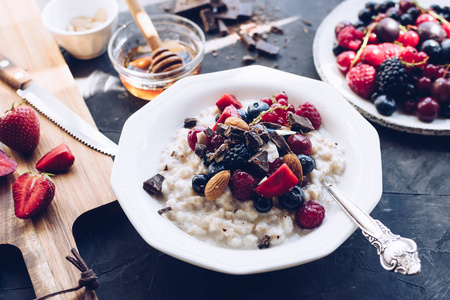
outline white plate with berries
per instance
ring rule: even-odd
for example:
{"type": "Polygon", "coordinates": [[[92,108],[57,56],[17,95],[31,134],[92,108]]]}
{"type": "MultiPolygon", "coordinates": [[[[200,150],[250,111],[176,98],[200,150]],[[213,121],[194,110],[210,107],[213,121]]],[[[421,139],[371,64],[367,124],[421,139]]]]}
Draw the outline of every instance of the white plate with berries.
{"type": "Polygon", "coordinates": [[[323,20],[317,31],[313,46],[314,63],[321,79],[334,87],[369,120],[396,130],[425,135],[450,135],[450,74],[448,66],[450,62],[450,47],[449,2],[444,0],[426,0],[418,1],[421,8],[428,9],[433,6],[436,11],[422,11],[415,6],[411,0],[391,1],[377,1],[369,2],[357,0],[349,0],[341,3],[323,20]]]}
{"type": "MultiPolygon", "coordinates": [[[[235,217],[235,230],[242,224],[250,222],[244,219],[247,215],[259,220],[265,209],[264,203],[253,209],[252,199],[241,202],[231,199],[234,188],[221,186],[226,177],[213,179],[220,174],[230,175],[226,169],[213,174],[204,188],[205,197],[194,194],[197,192],[192,175],[185,176],[186,172],[195,159],[201,164],[207,156],[199,161],[197,151],[193,154],[183,121],[211,108],[217,109],[215,104],[225,94],[231,94],[242,102],[257,101],[283,91],[289,96],[289,103],[296,108],[309,101],[321,115],[321,123],[314,123],[320,133],[333,141],[328,147],[338,146],[344,150],[341,158],[345,161],[345,171],[339,174],[338,186],[365,211],[370,213],[379,201],[382,193],[382,175],[379,139],[376,130],[332,87],[322,82],[261,66],[251,66],[237,69],[189,77],[179,81],[130,117],[124,126],[119,143],[119,150],[114,163],[111,181],[112,187],[122,208],[133,225],[146,242],[158,250],[189,263],[212,270],[232,274],[249,274],[277,270],[303,264],[326,256],[340,246],[357,228],[337,204],[324,198],[325,217],[317,228],[311,229],[296,228],[282,244],[270,246],[267,241],[250,249],[239,248],[239,244],[224,246],[202,240],[194,235],[205,229],[199,227],[211,217],[207,214],[198,217],[198,225],[193,224],[187,232],[183,227],[183,222],[176,223],[174,212],[185,207],[195,208],[194,213],[205,207],[221,210],[229,209],[222,205],[231,206],[231,211],[225,214],[227,223],[235,217]],[[161,192],[169,195],[150,195],[160,178],[154,175],[161,172],[161,160],[166,165],[163,169],[164,181],[161,192]],[[218,191],[214,187],[209,196],[206,190],[213,180],[218,189],[224,188],[223,195],[214,195],[218,191]],[[179,135],[184,144],[172,152],[166,150],[177,143],[179,135]],[[179,171],[180,180],[170,175],[171,170],[179,171]],[[185,196],[194,199],[195,202],[183,204],[185,196]],[[145,186],[149,178],[154,178],[155,185],[145,186]],[[173,210],[168,209],[166,198],[172,200],[173,210]],[[238,212],[247,204],[248,213],[238,212]],[[233,205],[238,205],[241,209],[233,211],[233,205]],[[176,157],[182,163],[172,164],[176,157]],[[180,188],[187,181],[187,189],[180,188]]],[[[265,189],[274,180],[269,180],[277,171],[259,183],[259,192],[265,189]]],[[[282,203],[274,199],[273,208],[269,213],[272,221],[278,221],[276,215],[272,214],[282,203]]],[[[278,169],[278,174],[294,172],[283,164],[278,169]]],[[[210,227],[211,233],[220,221],[215,218],[210,227]]],[[[202,134],[196,134],[196,149],[200,142],[202,134]]],[[[229,126],[231,136],[240,131],[229,126]]],[[[244,242],[253,241],[250,235],[243,238],[244,242]]],[[[184,218],[191,214],[186,212],[179,216],[184,218]]],[[[223,233],[225,228],[220,226],[218,232],[223,233]]],[[[194,170],[205,170],[210,168],[200,167],[194,170]]],[[[212,118],[211,129],[215,122],[213,114],[212,118]]],[[[213,209],[208,214],[216,214],[213,209]]]]}

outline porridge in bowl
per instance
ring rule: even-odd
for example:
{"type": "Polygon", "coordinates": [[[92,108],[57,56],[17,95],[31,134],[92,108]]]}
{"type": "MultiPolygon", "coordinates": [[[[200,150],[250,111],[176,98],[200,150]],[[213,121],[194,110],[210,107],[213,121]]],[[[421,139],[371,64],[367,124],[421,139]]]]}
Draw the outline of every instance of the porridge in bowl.
{"type": "Polygon", "coordinates": [[[161,213],[188,234],[212,245],[237,249],[249,249],[273,247],[307,233],[321,224],[325,216],[326,203],[320,183],[325,178],[336,184],[345,170],[344,149],[334,142],[321,125],[320,114],[312,104],[304,102],[297,109],[289,102],[286,93],[279,93],[271,98],[264,98],[259,101],[239,101],[233,95],[225,94],[214,105],[203,110],[194,118],[185,119],[185,127],[178,130],[163,152],[160,159],[160,173],[144,182],[144,188],[150,193],[161,193],[165,203],[161,213]]]}

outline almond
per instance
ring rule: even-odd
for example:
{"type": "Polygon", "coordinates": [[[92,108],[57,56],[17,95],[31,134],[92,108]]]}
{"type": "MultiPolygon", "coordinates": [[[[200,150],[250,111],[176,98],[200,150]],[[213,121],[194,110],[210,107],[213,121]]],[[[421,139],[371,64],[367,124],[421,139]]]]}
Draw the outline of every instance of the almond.
{"type": "Polygon", "coordinates": [[[206,197],[209,201],[213,201],[215,200],[223,194],[229,182],[230,178],[231,175],[229,170],[224,170],[214,175],[208,182],[205,187],[205,192],[204,192],[206,197]]]}
{"type": "Polygon", "coordinates": [[[225,121],[225,123],[224,124],[228,126],[235,126],[239,128],[247,131],[249,130],[249,126],[245,121],[240,118],[236,117],[228,117],[225,121]]]}
{"type": "Polygon", "coordinates": [[[283,157],[283,162],[286,163],[293,173],[295,174],[299,181],[302,180],[303,176],[302,167],[301,163],[296,155],[292,153],[289,153],[284,156],[283,157]]]}

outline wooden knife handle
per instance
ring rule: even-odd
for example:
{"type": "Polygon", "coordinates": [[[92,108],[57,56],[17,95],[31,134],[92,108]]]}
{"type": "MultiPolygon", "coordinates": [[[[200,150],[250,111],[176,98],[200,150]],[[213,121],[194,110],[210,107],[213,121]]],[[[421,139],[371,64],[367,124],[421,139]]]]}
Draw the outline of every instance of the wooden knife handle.
{"type": "Polygon", "coordinates": [[[26,84],[30,82],[31,78],[26,71],[16,65],[7,57],[0,52],[0,81],[2,81],[9,85],[9,86],[15,90],[17,90],[25,88],[26,84]]]}

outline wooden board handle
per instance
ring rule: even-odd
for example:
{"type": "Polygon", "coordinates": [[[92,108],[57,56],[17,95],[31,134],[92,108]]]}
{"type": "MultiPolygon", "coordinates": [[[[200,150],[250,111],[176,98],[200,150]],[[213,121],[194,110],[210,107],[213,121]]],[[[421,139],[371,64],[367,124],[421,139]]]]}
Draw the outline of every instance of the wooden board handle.
{"type": "Polygon", "coordinates": [[[17,66],[7,57],[0,52],[0,80],[4,82],[14,89],[16,90],[23,89],[31,80],[31,79],[25,70],[17,66]]]}
{"type": "Polygon", "coordinates": [[[141,5],[138,0],[126,0],[130,12],[145,38],[152,51],[156,50],[162,46],[159,36],[150,18],[141,5]]]}

